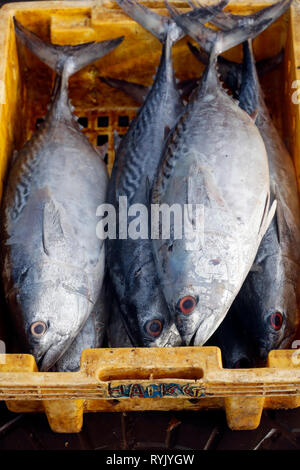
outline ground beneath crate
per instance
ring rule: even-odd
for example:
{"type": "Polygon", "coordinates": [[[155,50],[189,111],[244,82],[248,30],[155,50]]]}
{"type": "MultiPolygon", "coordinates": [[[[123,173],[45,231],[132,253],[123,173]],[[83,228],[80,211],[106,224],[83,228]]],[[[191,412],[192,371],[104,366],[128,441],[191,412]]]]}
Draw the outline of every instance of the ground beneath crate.
{"type": "Polygon", "coordinates": [[[227,426],[224,410],[214,410],[194,412],[142,412],[120,413],[92,413],[84,415],[84,425],[82,431],[77,434],[58,434],[51,431],[45,414],[26,414],[18,415],[7,410],[5,404],[0,402],[0,450],[149,450],[153,451],[170,449],[177,450],[293,450],[300,449],[300,409],[290,410],[264,410],[260,426],[254,431],[231,431],[227,426]]]}

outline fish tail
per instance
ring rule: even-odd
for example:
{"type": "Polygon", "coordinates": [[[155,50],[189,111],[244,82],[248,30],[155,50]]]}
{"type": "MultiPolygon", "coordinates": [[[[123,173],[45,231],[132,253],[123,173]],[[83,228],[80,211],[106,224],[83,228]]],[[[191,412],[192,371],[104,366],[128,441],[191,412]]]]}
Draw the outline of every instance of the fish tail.
{"type": "MultiPolygon", "coordinates": [[[[158,14],[141,4],[136,0],[116,0],[119,6],[133,19],[162,42],[164,42],[168,33],[170,36],[173,44],[187,34],[182,29],[172,18],[161,15],[158,14]]],[[[222,0],[215,5],[197,10],[181,15],[194,18],[200,22],[206,23],[208,21],[228,4],[229,0],[222,0]]]]}
{"type": "MultiPolygon", "coordinates": [[[[169,11],[175,22],[203,48],[206,52],[211,53],[213,52],[218,55],[240,44],[249,39],[252,39],[262,32],[276,20],[290,7],[292,0],[283,0],[261,10],[252,15],[231,15],[227,13],[220,13],[214,17],[211,22],[215,22],[220,27],[226,28],[226,30],[220,30],[216,31],[206,27],[193,16],[181,15],[175,7],[169,5],[165,0],[169,11]]],[[[193,5],[194,11],[199,10],[200,3],[197,0],[196,7],[194,0],[193,5]]],[[[200,7],[200,10],[207,10],[207,7],[200,7]]]]}
{"type": "Polygon", "coordinates": [[[166,36],[168,30],[172,21],[168,18],[164,16],[160,15],[149,9],[135,0],[116,0],[116,1],[126,14],[133,19],[162,42],[163,42],[166,36]]]}
{"type": "Polygon", "coordinates": [[[123,91],[127,95],[131,97],[141,105],[142,105],[148,92],[148,87],[145,86],[138,83],[125,81],[110,77],[99,77],[99,80],[109,86],[117,89],[123,91]]]}
{"type": "Polygon", "coordinates": [[[123,41],[124,37],[119,37],[115,39],[101,42],[92,42],[76,45],[60,45],[52,44],[43,40],[20,24],[15,18],[13,18],[16,34],[19,39],[43,62],[46,64],[59,75],[65,75],[69,77],[84,67],[107,54],[118,46],[123,41]]]}

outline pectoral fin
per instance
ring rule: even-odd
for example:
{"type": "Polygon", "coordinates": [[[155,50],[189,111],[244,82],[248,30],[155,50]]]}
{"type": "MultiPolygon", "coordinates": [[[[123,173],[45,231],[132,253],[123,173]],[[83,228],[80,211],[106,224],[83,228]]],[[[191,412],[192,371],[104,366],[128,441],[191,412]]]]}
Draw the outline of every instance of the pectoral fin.
{"type": "Polygon", "coordinates": [[[260,227],[259,232],[259,239],[261,240],[264,236],[270,225],[275,215],[277,207],[277,200],[274,200],[270,208],[269,204],[270,198],[270,194],[268,194],[268,196],[266,200],[265,208],[260,227]]]}
{"type": "Polygon", "coordinates": [[[71,249],[73,250],[77,245],[76,239],[71,226],[67,221],[67,217],[64,208],[52,198],[48,198],[45,203],[43,214],[43,220],[42,241],[45,254],[50,257],[55,256],[59,256],[71,249]]]}

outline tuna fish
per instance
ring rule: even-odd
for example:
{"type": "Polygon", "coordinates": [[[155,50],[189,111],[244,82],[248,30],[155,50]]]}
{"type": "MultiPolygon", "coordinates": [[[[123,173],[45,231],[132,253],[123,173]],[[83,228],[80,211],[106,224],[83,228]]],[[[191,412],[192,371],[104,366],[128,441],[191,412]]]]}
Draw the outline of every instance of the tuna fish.
{"type": "Polygon", "coordinates": [[[237,302],[240,307],[239,319],[255,347],[255,356],[258,361],[266,360],[269,350],[289,347],[298,329],[300,318],[299,306],[300,302],[300,289],[299,285],[300,267],[300,206],[296,175],[292,159],[272,121],[256,74],[251,42],[244,44],[245,63],[245,71],[240,94],[240,106],[250,113],[257,112],[256,123],[264,140],[269,160],[271,197],[277,200],[277,207],[276,214],[268,230],[261,243],[253,266],[237,298],[237,302]]]}
{"type": "MultiPolygon", "coordinates": [[[[234,311],[232,320],[241,331],[247,332],[247,336],[253,346],[253,360],[257,364],[261,364],[265,361],[270,350],[289,347],[297,332],[300,319],[299,307],[300,291],[298,284],[298,280],[300,273],[300,211],[299,198],[296,175],[292,160],[270,116],[259,81],[252,48],[252,41],[243,43],[244,55],[243,65],[233,64],[232,74],[239,73],[240,88],[234,92],[239,96],[240,105],[248,114],[257,116],[256,124],[261,133],[267,150],[270,173],[270,185],[271,199],[277,199],[277,209],[276,214],[262,240],[253,266],[234,303],[236,307],[234,311]]],[[[238,25],[242,21],[241,17],[222,13],[212,20],[220,27],[225,29],[234,24],[238,25]]],[[[290,7],[291,1],[286,1],[285,8],[290,7]]],[[[229,69],[232,64],[227,61],[226,65],[229,69]]]]}
{"type": "Polygon", "coordinates": [[[14,20],[16,35],[27,47],[56,72],[56,76],[51,105],[47,115],[38,130],[18,153],[9,170],[4,192],[1,217],[2,274],[6,300],[16,326],[17,333],[29,352],[34,354],[41,371],[49,370],[61,357],[70,346],[93,310],[101,290],[104,273],[104,243],[96,235],[97,218],[96,213],[97,207],[105,201],[108,179],[106,167],[100,155],[81,132],[68,99],[68,80],[70,76],[91,62],[104,56],[121,43],[122,38],[96,43],[83,44],[72,46],[59,46],[45,42],[14,20]]]}
{"type": "MultiPolygon", "coordinates": [[[[149,206],[149,193],[157,168],[167,128],[172,128],[183,109],[182,103],[176,86],[171,55],[172,45],[183,36],[183,32],[171,19],[158,15],[132,0],[121,0],[117,2],[126,13],[141,24],[162,42],[162,51],[160,63],[154,81],[143,104],[125,136],[122,140],[117,152],[108,191],[108,202],[114,206],[119,215],[119,197],[126,197],[127,205],[139,204],[138,209],[149,206]]],[[[118,304],[129,336],[134,346],[175,346],[181,344],[181,338],[175,326],[159,284],[153,257],[151,240],[147,236],[138,239],[124,238],[118,233],[116,240],[107,239],[107,258],[112,284],[117,296],[118,304]]],[[[206,22],[213,14],[203,10],[197,17],[201,16],[201,21],[206,22]]],[[[221,11],[227,2],[223,2],[211,11],[221,11]]],[[[116,231],[119,232],[119,224],[116,231]]]]}
{"type": "Polygon", "coordinates": [[[101,293],[92,311],[84,325],[72,343],[67,350],[51,369],[52,371],[61,372],[77,372],[80,368],[81,354],[83,350],[87,349],[100,348],[103,344],[107,323],[107,306],[105,302],[103,291],[103,287],[101,293]]]}
{"type": "Polygon", "coordinates": [[[170,13],[177,23],[210,54],[210,60],[201,84],[193,94],[183,114],[167,139],[152,192],[152,203],[183,206],[188,204],[185,219],[187,230],[182,238],[175,236],[175,223],[171,227],[171,236],[166,241],[160,237],[152,242],[159,276],[168,305],[185,344],[203,345],[220,325],[239,291],[253,263],[260,243],[274,215],[276,203],[269,207],[270,194],[268,160],[264,142],[254,122],[223,89],[217,76],[216,65],[218,55],[249,38],[253,38],[265,29],[284,11],[287,2],[282,2],[253,15],[245,16],[242,25],[225,32],[212,30],[201,25],[191,17],[181,17],[175,8],[168,6],[170,13]],[[200,205],[199,213],[191,210],[191,205],[200,205]]]}

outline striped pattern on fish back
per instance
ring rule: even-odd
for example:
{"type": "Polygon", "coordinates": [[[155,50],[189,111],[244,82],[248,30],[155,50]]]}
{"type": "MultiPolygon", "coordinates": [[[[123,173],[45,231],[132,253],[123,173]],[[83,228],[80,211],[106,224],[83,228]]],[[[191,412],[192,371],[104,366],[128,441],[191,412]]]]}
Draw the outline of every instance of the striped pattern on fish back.
{"type": "Polygon", "coordinates": [[[165,130],[165,126],[172,127],[175,123],[177,117],[181,111],[182,106],[179,94],[177,90],[173,75],[172,63],[169,57],[169,51],[164,48],[165,52],[162,57],[156,77],[152,87],[145,101],[121,144],[116,160],[116,196],[127,196],[129,204],[133,199],[135,194],[142,182],[143,176],[147,175],[150,184],[152,184],[161,154],[165,130]]]}
{"type": "Polygon", "coordinates": [[[124,143],[119,150],[123,153],[119,156],[124,160],[117,191],[118,195],[127,196],[129,203],[132,199],[141,183],[141,177],[145,174],[145,170],[151,165],[152,153],[161,147],[164,133],[164,130],[155,125],[158,113],[163,113],[164,101],[162,93],[157,93],[154,89],[134,121],[135,122],[126,135],[124,143]]]}
{"type": "Polygon", "coordinates": [[[162,163],[157,174],[152,193],[152,204],[159,204],[162,196],[166,189],[168,182],[174,171],[178,159],[184,156],[189,152],[187,128],[186,113],[184,113],[180,118],[173,132],[169,136],[165,144],[162,163]]]}

